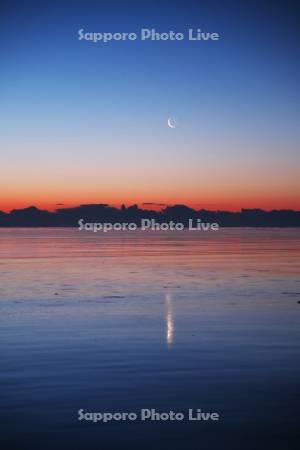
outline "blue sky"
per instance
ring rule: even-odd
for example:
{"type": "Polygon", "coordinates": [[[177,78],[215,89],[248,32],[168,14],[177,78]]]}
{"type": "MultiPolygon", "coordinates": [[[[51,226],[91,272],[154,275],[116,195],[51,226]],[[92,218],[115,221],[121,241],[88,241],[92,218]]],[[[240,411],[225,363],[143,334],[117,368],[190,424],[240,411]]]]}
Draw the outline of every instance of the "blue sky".
{"type": "Polygon", "coordinates": [[[299,60],[297,26],[297,6],[292,2],[198,1],[166,2],[80,2],[63,0],[59,2],[3,2],[1,18],[1,50],[2,56],[0,113],[4,171],[1,184],[6,190],[6,198],[0,198],[0,205],[24,205],[29,202],[49,206],[57,200],[68,203],[93,200],[117,202],[124,196],[127,201],[177,201],[214,207],[238,208],[244,206],[297,206],[299,188],[297,177],[299,130],[299,60]],[[145,42],[137,41],[101,43],[78,41],[77,34],[80,28],[95,32],[137,32],[144,27],[165,31],[186,32],[189,27],[220,33],[221,39],[216,42],[193,42],[187,41],[145,42]],[[169,116],[178,116],[179,127],[172,131],[165,125],[169,116]],[[18,184],[11,186],[15,176],[18,184]]]}

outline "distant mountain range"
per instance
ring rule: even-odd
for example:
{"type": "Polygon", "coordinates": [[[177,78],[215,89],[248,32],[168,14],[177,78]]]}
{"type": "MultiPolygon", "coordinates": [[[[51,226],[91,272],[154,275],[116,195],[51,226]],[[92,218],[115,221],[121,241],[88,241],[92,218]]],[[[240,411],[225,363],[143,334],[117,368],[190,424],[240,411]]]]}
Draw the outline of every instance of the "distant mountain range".
{"type": "Polygon", "coordinates": [[[113,223],[122,222],[130,222],[139,225],[142,219],[154,219],[159,223],[172,221],[179,222],[187,225],[189,219],[201,219],[202,222],[217,223],[222,227],[300,227],[300,211],[288,210],[278,210],[266,211],[259,209],[243,209],[239,212],[196,210],[184,205],[179,205],[169,206],[159,211],[144,210],[135,205],[127,207],[123,205],[119,208],[112,207],[106,204],[88,204],[70,208],[61,208],[53,212],[38,209],[34,206],[23,209],[15,209],[8,213],[0,211],[0,227],[78,227],[78,220],[82,219],[86,222],[108,222],[113,223]]]}

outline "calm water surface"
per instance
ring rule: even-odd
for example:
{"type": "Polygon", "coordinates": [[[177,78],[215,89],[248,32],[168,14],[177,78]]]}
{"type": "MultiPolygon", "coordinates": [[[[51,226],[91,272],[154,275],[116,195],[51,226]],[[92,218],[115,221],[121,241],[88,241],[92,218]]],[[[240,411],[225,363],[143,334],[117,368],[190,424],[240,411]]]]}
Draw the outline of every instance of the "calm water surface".
{"type": "Polygon", "coordinates": [[[143,448],[182,449],[276,449],[289,450],[297,447],[299,413],[300,371],[300,229],[224,229],[217,232],[115,232],[106,234],[83,232],[71,229],[0,229],[0,281],[1,439],[5,449],[139,449],[143,448]],[[82,408],[87,411],[138,411],[142,408],[154,408],[158,411],[178,411],[186,413],[189,407],[221,414],[219,422],[116,422],[107,424],[78,422],[78,411],[82,408]]]}

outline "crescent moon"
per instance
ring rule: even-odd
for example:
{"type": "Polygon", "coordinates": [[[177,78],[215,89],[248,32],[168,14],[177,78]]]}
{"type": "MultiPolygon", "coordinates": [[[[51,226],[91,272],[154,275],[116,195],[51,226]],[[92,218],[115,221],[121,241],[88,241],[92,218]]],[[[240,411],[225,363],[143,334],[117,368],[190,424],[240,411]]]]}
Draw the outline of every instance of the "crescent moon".
{"type": "Polygon", "coordinates": [[[176,128],[176,123],[170,116],[167,121],[168,126],[173,129],[176,128]]]}

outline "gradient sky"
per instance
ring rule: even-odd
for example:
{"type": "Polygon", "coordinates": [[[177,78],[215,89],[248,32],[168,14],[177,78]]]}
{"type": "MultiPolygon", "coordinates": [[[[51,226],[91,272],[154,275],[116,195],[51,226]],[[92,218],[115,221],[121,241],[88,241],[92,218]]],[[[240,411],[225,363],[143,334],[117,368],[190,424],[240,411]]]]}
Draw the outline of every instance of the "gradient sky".
{"type": "Polygon", "coordinates": [[[300,209],[299,142],[299,44],[298,31],[299,9],[295,2],[283,1],[120,1],[101,2],[97,1],[13,1],[1,2],[0,140],[1,148],[0,181],[0,210],[33,205],[54,210],[59,204],[76,205],[83,203],[127,203],[158,202],[168,204],[179,203],[214,209],[238,209],[242,207],[283,208],[300,209]],[[78,29],[95,32],[138,32],[143,27],[166,31],[186,32],[189,27],[221,34],[221,40],[216,42],[165,41],[155,42],[128,41],[95,44],[77,40],[78,29]],[[180,122],[174,131],[167,126],[167,116],[176,116],[180,122]]]}

